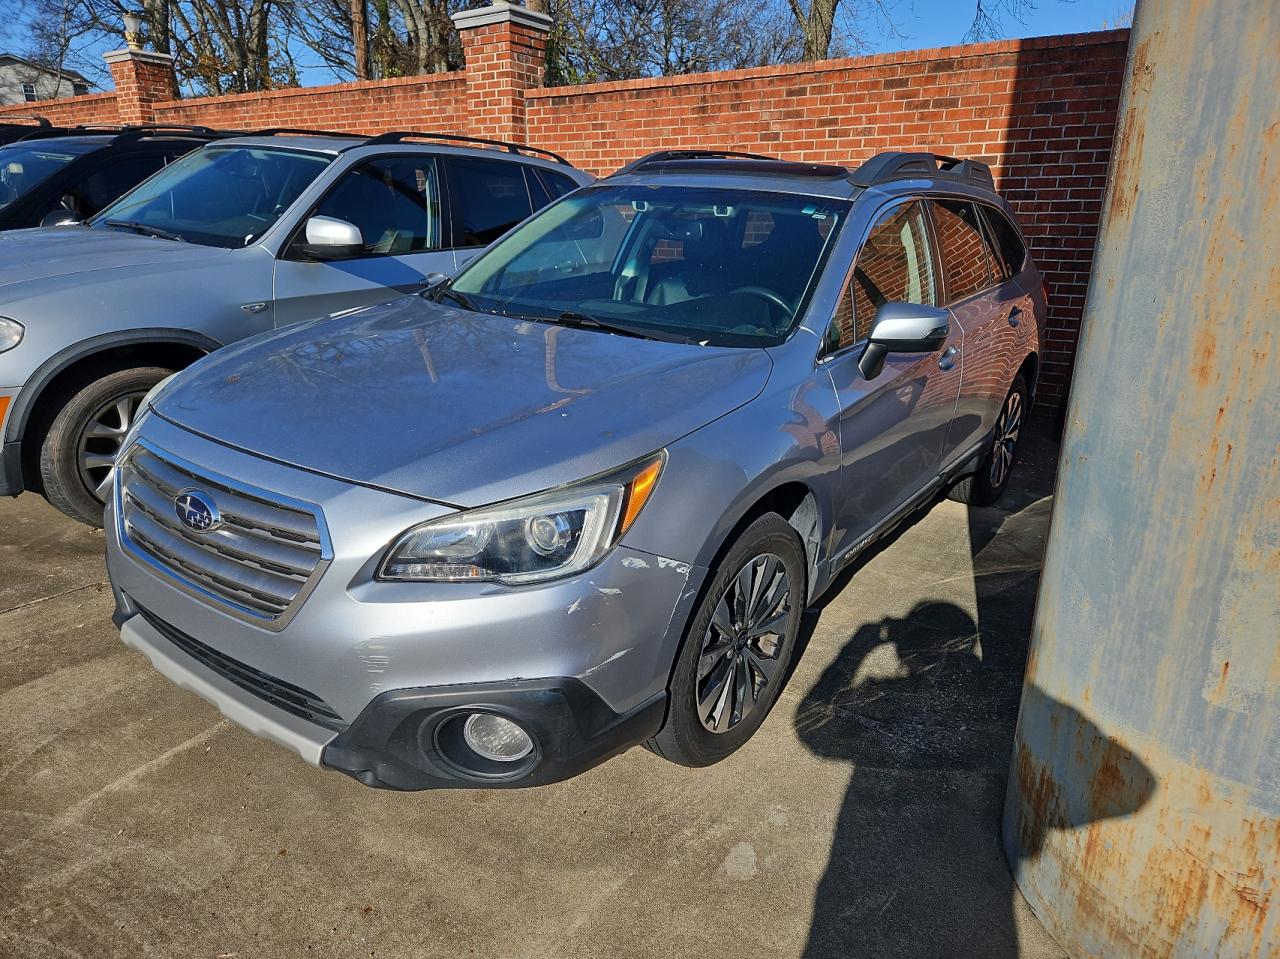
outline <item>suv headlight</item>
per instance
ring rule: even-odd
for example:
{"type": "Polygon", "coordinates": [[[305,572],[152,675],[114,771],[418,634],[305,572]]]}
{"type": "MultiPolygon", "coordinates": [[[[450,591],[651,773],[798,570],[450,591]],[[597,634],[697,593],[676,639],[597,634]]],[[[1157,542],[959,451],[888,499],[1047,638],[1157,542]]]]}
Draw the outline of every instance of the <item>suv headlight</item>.
{"type": "Polygon", "coordinates": [[[580,483],[501,504],[469,510],[424,523],[405,532],[389,550],[379,570],[379,579],[406,581],[493,581],[509,584],[526,584],[570,576],[594,566],[632,525],[653,492],[665,462],[664,451],[615,472],[580,483]]]}
{"type": "Polygon", "coordinates": [[[25,334],[25,328],[17,321],[4,317],[0,317],[0,353],[4,353],[20,344],[25,334]]]}

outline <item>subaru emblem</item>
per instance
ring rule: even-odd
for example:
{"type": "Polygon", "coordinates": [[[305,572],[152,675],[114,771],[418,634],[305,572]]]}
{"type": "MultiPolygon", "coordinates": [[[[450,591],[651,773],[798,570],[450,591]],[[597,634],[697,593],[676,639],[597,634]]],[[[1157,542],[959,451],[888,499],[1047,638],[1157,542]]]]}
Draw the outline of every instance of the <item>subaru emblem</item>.
{"type": "Polygon", "coordinates": [[[189,529],[198,533],[210,532],[222,525],[220,514],[208,494],[192,489],[181,492],[175,499],[175,508],[178,519],[189,529]]]}

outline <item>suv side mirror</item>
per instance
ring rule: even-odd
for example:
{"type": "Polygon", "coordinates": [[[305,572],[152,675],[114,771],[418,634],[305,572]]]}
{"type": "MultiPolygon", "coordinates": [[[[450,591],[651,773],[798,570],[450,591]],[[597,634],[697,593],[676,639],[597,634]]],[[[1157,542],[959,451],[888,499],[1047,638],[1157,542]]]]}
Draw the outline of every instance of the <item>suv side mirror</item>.
{"type": "Polygon", "coordinates": [[[41,220],[41,227],[48,227],[79,224],[83,222],[83,218],[78,211],[76,198],[68,194],[60,198],[58,208],[52,211],[41,220]]]}
{"type": "Polygon", "coordinates": [[[300,246],[302,254],[311,259],[321,261],[335,261],[355,258],[365,253],[364,239],[358,227],[344,220],[323,216],[313,216],[307,220],[305,228],[306,242],[300,246]]]}
{"type": "Polygon", "coordinates": [[[905,352],[922,353],[935,351],[945,343],[949,328],[949,314],[947,310],[925,305],[900,302],[887,302],[879,308],[867,344],[859,361],[859,368],[865,379],[870,380],[879,375],[889,352],[905,352]]]}

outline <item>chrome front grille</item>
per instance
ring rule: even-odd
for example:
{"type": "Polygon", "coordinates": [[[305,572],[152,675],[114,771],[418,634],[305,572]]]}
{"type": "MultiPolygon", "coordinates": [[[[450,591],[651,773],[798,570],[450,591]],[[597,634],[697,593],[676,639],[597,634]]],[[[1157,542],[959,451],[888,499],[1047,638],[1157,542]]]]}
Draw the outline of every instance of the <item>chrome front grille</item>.
{"type": "Polygon", "coordinates": [[[248,618],[279,623],[319,577],[328,557],[318,516],[307,509],[273,500],[269,494],[206,475],[142,443],[133,445],[119,468],[117,494],[120,530],[128,545],[195,592],[248,618]],[[180,520],[175,502],[182,493],[197,490],[215,502],[222,524],[205,532],[196,531],[180,520]]]}

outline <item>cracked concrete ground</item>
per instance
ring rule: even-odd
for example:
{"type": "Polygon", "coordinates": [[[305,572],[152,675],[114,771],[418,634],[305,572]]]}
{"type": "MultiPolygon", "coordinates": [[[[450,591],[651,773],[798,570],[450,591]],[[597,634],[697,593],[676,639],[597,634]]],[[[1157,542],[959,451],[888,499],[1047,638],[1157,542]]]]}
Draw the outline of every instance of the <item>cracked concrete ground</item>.
{"type": "Polygon", "coordinates": [[[974,510],[942,501],[856,567],[809,620],[807,648],[785,694],[758,735],[739,754],[711,769],[686,771],[637,748],[574,781],[531,791],[399,794],[369,790],[340,775],[320,771],[231,725],[201,699],[172,686],[117,640],[101,557],[102,535],[74,525],[32,495],[0,505],[0,957],[528,957],[930,957],[998,959],[1062,956],[1013,887],[999,840],[999,824],[1039,566],[1048,520],[1056,444],[1031,436],[1012,488],[999,509],[974,510]]]}

